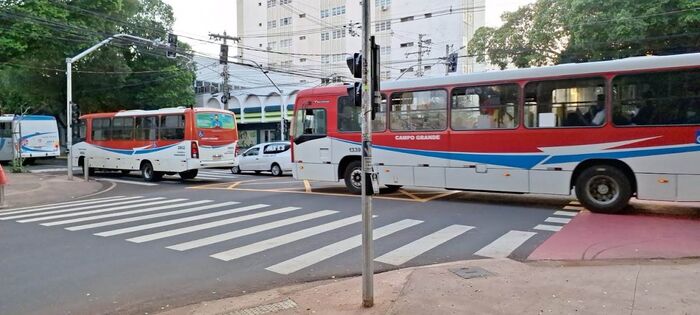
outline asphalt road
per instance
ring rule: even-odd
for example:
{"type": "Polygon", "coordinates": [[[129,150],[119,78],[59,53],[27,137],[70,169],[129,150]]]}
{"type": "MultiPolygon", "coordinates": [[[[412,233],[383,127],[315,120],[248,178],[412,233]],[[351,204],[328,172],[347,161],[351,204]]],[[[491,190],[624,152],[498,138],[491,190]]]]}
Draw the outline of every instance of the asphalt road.
{"type": "MultiPolygon", "coordinates": [[[[183,305],[247,293],[289,284],[357,275],[361,272],[360,223],[360,198],[343,193],[342,185],[294,181],[290,176],[233,175],[223,170],[208,170],[197,180],[184,183],[173,177],[156,184],[144,184],[135,174],[125,177],[109,174],[98,175],[100,179],[113,183],[109,191],[75,203],[0,211],[0,314],[92,314],[97,313],[144,314],[183,305]]],[[[570,202],[565,199],[413,189],[407,189],[375,198],[375,267],[378,272],[405,267],[490,257],[523,259],[577,213],[561,210],[570,202]]]]}

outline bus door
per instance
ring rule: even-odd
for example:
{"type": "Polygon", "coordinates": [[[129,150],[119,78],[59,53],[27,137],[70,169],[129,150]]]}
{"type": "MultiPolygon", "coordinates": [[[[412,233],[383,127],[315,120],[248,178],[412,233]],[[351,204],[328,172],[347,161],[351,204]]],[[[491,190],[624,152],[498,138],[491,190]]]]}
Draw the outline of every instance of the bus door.
{"type": "Polygon", "coordinates": [[[12,121],[0,121],[0,161],[8,161],[14,159],[14,152],[13,148],[14,146],[12,125],[12,121]]]}
{"type": "Polygon", "coordinates": [[[299,178],[312,178],[320,180],[324,180],[333,181],[337,180],[337,175],[334,171],[331,161],[331,140],[327,135],[327,113],[325,108],[303,108],[297,110],[295,117],[294,160],[299,178]]]}

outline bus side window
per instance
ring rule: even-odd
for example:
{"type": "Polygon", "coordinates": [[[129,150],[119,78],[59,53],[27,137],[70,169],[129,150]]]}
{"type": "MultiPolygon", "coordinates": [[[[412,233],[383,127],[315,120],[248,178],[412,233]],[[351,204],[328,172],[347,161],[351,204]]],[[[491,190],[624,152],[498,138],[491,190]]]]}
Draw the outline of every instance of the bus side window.
{"type": "Polygon", "coordinates": [[[565,80],[530,82],[525,86],[525,102],[526,126],[532,128],[567,127],[601,126],[608,120],[605,116],[605,82],[603,78],[590,77],[565,80]]]}
{"type": "Polygon", "coordinates": [[[81,142],[86,141],[87,124],[85,119],[81,119],[79,123],[79,137],[78,142],[81,142]]]}
{"type": "Polygon", "coordinates": [[[92,120],[92,133],[91,137],[93,141],[103,141],[110,140],[111,136],[111,118],[97,118],[92,120]]]}
{"type": "Polygon", "coordinates": [[[372,122],[372,132],[383,132],[386,130],[387,110],[387,98],[386,94],[381,94],[381,100],[380,107],[378,112],[376,112],[375,118],[372,122]]]}
{"type": "Polygon", "coordinates": [[[134,118],[130,117],[115,117],[113,121],[112,135],[112,139],[117,140],[133,140],[134,118]]]}
{"type": "Polygon", "coordinates": [[[160,129],[160,140],[184,140],[184,128],[185,120],[183,115],[165,115],[161,116],[160,129]]]}
{"type": "Polygon", "coordinates": [[[391,95],[391,115],[390,128],[394,131],[438,131],[445,130],[447,126],[447,92],[441,89],[439,90],[434,90],[410,92],[399,92],[391,95]]]}
{"type": "Polygon", "coordinates": [[[155,141],[157,138],[157,134],[158,120],[156,116],[148,116],[144,117],[138,117],[136,120],[136,139],[138,140],[155,141]]]}
{"type": "Polygon", "coordinates": [[[302,109],[297,112],[296,133],[298,135],[326,135],[327,129],[327,122],[325,109],[320,109],[302,109]]]}
{"type": "Polygon", "coordinates": [[[451,116],[451,129],[456,130],[489,129],[508,129],[517,127],[518,123],[518,115],[519,87],[513,83],[508,85],[486,86],[477,87],[459,88],[454,89],[452,93],[451,116]]]}

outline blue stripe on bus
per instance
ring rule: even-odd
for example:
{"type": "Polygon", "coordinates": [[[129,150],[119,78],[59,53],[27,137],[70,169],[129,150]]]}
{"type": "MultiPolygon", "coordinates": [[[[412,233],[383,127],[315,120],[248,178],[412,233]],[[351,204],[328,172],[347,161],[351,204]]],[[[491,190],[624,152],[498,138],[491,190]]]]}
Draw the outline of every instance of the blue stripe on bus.
{"type": "Polygon", "coordinates": [[[620,151],[600,152],[579,154],[559,155],[552,156],[542,164],[558,164],[563,163],[578,162],[590,159],[617,159],[654,156],[700,151],[700,145],[689,145],[691,146],[644,149],[627,151],[620,151]]]}
{"type": "Polygon", "coordinates": [[[149,149],[141,149],[137,150],[133,149],[118,149],[108,148],[100,146],[94,146],[103,150],[107,151],[124,155],[138,155],[151,153],[161,151],[175,146],[179,144],[179,143],[175,144],[162,147],[149,149]]]}

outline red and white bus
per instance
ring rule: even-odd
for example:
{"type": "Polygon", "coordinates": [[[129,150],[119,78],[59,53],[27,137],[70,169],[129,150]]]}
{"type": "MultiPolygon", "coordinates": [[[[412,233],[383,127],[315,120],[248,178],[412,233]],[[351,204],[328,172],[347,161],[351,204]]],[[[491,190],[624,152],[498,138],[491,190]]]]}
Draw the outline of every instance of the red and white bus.
{"type": "MultiPolygon", "coordinates": [[[[574,191],[581,203],[594,212],[620,212],[632,196],[642,199],[680,201],[700,201],[700,54],[637,57],[620,60],[490,72],[455,76],[382,83],[384,103],[373,124],[373,163],[380,184],[393,188],[405,185],[465,190],[569,195],[574,191]]],[[[359,108],[354,106],[346,85],[311,89],[300,92],[296,98],[293,134],[294,177],[298,179],[337,181],[344,180],[348,190],[360,193],[360,129],[359,108]]]]}
{"type": "Polygon", "coordinates": [[[158,181],[166,174],[171,175],[178,174],[183,180],[196,178],[199,168],[233,167],[238,137],[235,116],[231,112],[213,109],[168,108],[156,110],[133,110],[110,113],[87,114],[81,117],[81,141],[73,146],[74,165],[83,166],[84,161],[88,158],[88,166],[93,169],[121,170],[125,173],[139,170],[145,181],[158,181]]]}

